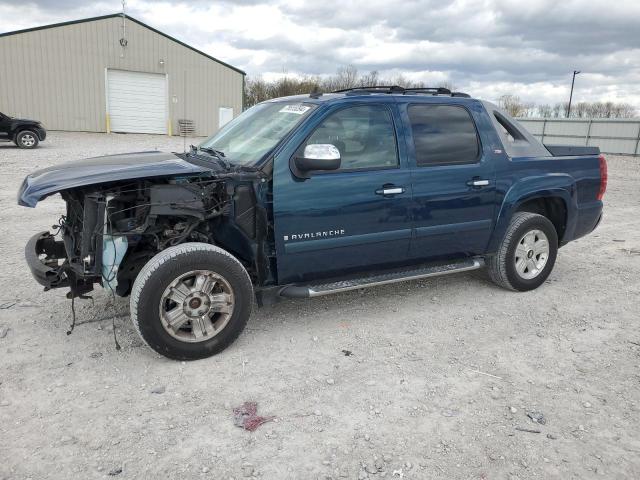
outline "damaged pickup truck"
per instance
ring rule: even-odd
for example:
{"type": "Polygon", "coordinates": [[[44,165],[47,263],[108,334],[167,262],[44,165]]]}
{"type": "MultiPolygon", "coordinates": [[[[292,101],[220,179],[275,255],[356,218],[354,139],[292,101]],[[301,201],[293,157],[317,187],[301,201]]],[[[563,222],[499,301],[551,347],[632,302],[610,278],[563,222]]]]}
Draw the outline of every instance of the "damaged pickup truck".
{"type": "Polygon", "coordinates": [[[247,323],[255,297],[259,306],[283,297],[303,298],[486,267],[495,283],[512,290],[525,291],[539,287],[551,273],[559,247],[592,231],[600,221],[607,177],[606,163],[597,148],[544,146],[498,107],[443,88],[405,89],[398,87],[373,87],[271,100],[251,108],[201,144],[184,153],[146,152],[89,159],[42,169],[26,177],[17,196],[19,204],[32,207],[47,196],[61,194],[67,208],[52,232],[37,233],[26,245],[26,260],[35,279],[46,288],[69,288],[68,298],[84,297],[98,284],[114,295],[130,296],[131,318],[142,339],[157,352],[174,359],[198,359],[218,353],[234,341],[247,323]]]}

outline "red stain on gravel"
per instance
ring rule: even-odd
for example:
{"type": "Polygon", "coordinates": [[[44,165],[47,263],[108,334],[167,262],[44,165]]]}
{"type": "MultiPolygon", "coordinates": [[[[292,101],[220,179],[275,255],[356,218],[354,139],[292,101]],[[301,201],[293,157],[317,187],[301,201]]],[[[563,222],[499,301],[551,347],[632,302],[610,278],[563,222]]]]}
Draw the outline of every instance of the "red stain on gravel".
{"type": "Polygon", "coordinates": [[[274,419],[275,416],[266,417],[257,415],[257,402],[245,402],[244,404],[233,409],[234,419],[234,424],[237,426],[253,432],[261,425],[274,419]]]}

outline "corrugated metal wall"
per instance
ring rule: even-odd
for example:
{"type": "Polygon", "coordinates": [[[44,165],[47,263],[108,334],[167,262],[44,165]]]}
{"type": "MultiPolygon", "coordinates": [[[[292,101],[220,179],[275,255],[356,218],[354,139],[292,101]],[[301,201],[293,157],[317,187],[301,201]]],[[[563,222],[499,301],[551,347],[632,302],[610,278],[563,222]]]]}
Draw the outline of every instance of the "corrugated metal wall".
{"type": "Polygon", "coordinates": [[[242,112],[243,75],[129,19],[126,22],[127,47],[123,50],[119,43],[122,33],[122,18],[115,17],[21,33],[0,37],[0,111],[13,116],[21,116],[41,120],[48,129],[106,132],[105,68],[168,74],[169,108],[173,134],[178,133],[177,120],[184,115],[195,122],[197,135],[209,135],[218,129],[218,107],[233,107],[235,116],[242,112]]]}
{"type": "Polygon", "coordinates": [[[640,119],[543,119],[521,118],[517,120],[531,133],[545,144],[573,145],[598,146],[603,153],[619,154],[640,155],[640,119]]]}

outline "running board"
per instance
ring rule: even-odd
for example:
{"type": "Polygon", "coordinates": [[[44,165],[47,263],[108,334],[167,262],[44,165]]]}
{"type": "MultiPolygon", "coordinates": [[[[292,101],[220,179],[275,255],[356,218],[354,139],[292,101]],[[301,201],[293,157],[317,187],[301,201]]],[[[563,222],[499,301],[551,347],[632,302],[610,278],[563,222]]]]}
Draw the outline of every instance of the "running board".
{"type": "Polygon", "coordinates": [[[452,273],[462,272],[474,270],[484,267],[485,263],[483,258],[475,258],[464,261],[451,264],[418,268],[407,270],[395,271],[353,279],[337,281],[332,283],[327,283],[308,285],[292,285],[284,287],[279,293],[280,296],[290,298],[305,298],[322,296],[331,294],[375,286],[444,275],[452,273]]]}

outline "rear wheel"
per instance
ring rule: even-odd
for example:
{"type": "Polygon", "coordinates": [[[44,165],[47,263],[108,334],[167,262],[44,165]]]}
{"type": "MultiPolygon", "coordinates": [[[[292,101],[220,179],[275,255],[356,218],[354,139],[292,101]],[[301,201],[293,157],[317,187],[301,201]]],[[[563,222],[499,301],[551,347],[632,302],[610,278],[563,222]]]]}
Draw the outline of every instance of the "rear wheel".
{"type": "Polygon", "coordinates": [[[558,249],[558,242],[557,233],[553,224],[544,216],[527,212],[517,212],[512,219],[503,238],[497,254],[488,259],[489,274],[493,282],[507,289],[522,291],[532,290],[544,283],[554,266],[558,249]]]}
{"type": "Polygon", "coordinates": [[[250,278],[242,264],[226,251],[212,245],[203,243],[187,243],[166,249],[151,259],[141,270],[133,285],[130,303],[133,323],[143,340],[155,351],[172,359],[191,360],[208,357],[222,351],[234,341],[244,328],[251,313],[253,290],[250,278]]]}
{"type": "Polygon", "coordinates": [[[34,148],[38,146],[39,140],[37,135],[35,132],[28,130],[22,130],[16,135],[15,140],[16,145],[21,148],[28,149],[34,148]]]}

